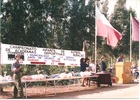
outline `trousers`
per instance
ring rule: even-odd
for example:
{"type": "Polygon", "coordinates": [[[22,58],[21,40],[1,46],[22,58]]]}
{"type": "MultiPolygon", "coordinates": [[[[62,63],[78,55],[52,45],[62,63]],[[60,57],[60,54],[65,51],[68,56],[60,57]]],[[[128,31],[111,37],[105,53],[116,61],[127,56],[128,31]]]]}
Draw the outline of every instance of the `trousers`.
{"type": "Polygon", "coordinates": [[[14,98],[17,98],[18,94],[19,94],[22,99],[24,97],[23,90],[23,86],[21,81],[21,77],[20,74],[14,74],[14,80],[15,78],[14,85],[14,92],[13,90],[14,94],[14,98]]]}

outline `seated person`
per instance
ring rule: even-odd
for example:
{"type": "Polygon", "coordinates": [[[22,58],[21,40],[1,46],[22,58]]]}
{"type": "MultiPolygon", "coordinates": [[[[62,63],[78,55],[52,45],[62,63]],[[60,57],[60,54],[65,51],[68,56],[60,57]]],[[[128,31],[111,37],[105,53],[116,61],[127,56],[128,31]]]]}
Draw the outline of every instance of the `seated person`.
{"type": "Polygon", "coordinates": [[[139,75],[139,70],[137,65],[136,63],[133,67],[132,65],[132,71],[131,69],[132,75],[135,76],[133,77],[137,79],[139,75]]]}

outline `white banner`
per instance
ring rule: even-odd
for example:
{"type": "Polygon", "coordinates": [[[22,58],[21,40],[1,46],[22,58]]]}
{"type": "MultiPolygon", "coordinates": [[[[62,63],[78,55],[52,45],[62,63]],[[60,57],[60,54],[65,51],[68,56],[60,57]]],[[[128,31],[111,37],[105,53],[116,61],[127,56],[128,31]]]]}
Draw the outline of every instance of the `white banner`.
{"type": "Polygon", "coordinates": [[[85,57],[85,52],[81,51],[67,50],[55,49],[47,48],[43,48],[33,47],[17,45],[9,44],[1,44],[1,64],[11,64],[15,61],[14,56],[15,58],[15,54],[20,54],[21,56],[21,58],[20,63],[23,64],[37,64],[54,65],[71,66],[80,66],[80,59],[85,57]]]}

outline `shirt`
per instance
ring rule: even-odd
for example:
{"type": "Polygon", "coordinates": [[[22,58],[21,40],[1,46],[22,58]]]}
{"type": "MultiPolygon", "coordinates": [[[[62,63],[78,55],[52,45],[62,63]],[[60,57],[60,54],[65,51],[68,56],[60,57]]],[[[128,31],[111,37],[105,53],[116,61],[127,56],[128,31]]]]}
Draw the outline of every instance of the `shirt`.
{"type": "Polygon", "coordinates": [[[88,66],[91,67],[92,71],[95,72],[96,72],[96,67],[94,63],[92,63],[88,66]]]}
{"type": "MultiPolygon", "coordinates": [[[[13,63],[11,69],[13,72],[21,66],[22,65],[18,63],[20,62],[16,61],[17,62],[13,63]]],[[[17,74],[23,71],[20,70],[14,73],[17,74]]]]}
{"type": "Polygon", "coordinates": [[[123,59],[122,58],[118,58],[117,61],[118,62],[123,62],[123,59]]]}
{"type": "Polygon", "coordinates": [[[88,68],[88,63],[87,65],[84,61],[82,64],[81,62],[81,66],[80,71],[85,71],[86,69],[87,66],[88,68]]]}

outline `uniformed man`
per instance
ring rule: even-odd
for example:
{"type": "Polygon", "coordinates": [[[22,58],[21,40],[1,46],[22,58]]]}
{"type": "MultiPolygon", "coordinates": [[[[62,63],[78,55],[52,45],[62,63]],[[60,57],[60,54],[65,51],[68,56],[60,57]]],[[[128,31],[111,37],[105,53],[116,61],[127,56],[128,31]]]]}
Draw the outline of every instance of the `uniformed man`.
{"type": "Polygon", "coordinates": [[[11,71],[12,69],[13,74],[13,78],[15,82],[14,89],[13,93],[14,91],[14,98],[17,98],[18,94],[19,94],[22,99],[24,96],[23,91],[23,87],[21,82],[22,72],[22,67],[20,63],[19,64],[20,56],[21,55],[17,54],[15,56],[16,61],[13,63],[12,67],[11,71]]]}

